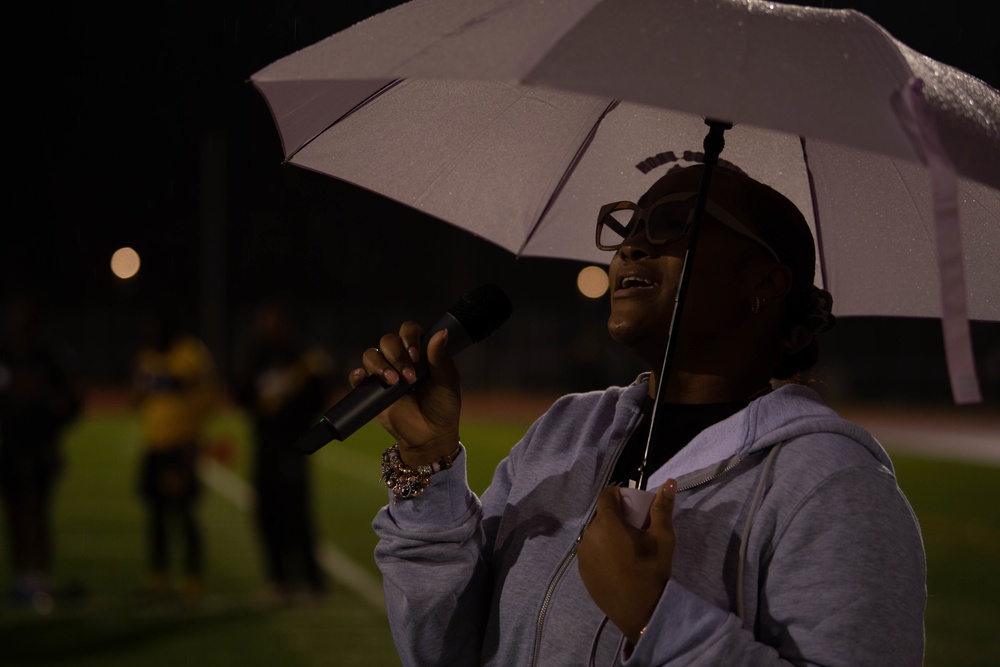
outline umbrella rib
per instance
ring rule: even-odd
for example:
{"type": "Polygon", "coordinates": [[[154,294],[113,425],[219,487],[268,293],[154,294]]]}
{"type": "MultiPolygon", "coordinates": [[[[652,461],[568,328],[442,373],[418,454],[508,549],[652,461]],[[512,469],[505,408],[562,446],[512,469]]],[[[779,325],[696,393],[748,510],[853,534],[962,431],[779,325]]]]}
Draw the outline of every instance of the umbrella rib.
{"type": "MultiPolygon", "coordinates": [[[[919,207],[914,206],[914,216],[920,220],[922,229],[923,229],[927,243],[935,248],[935,253],[937,253],[935,232],[932,228],[934,223],[933,217],[931,218],[929,227],[927,219],[920,215],[919,207]]],[[[889,162],[902,188],[906,191],[910,198],[911,202],[915,202],[917,198],[902,174],[894,159],[889,158],[889,162]]]]}
{"type": "Polygon", "coordinates": [[[289,162],[294,156],[318,137],[335,125],[341,122],[358,111],[402,82],[405,79],[397,78],[390,81],[370,94],[347,111],[327,124],[324,129],[316,133],[311,139],[302,143],[296,151],[285,158],[285,162],[289,162]]]}
{"type": "Polygon", "coordinates": [[[599,126],[606,117],[619,103],[619,99],[612,99],[590,128],[586,138],[580,144],[573,158],[568,165],[545,205],[527,234],[517,253],[518,257],[522,253],[561,192],[570,177],[575,170],[593,140],[599,126]]]}

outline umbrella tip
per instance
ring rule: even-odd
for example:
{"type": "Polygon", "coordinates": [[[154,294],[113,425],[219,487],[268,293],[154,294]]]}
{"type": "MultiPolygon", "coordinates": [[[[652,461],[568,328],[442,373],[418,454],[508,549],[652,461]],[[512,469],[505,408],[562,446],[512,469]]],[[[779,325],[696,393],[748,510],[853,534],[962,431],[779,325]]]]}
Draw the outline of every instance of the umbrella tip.
{"type": "Polygon", "coordinates": [[[723,133],[734,126],[731,122],[705,118],[705,124],[709,126],[709,131],[703,142],[705,157],[704,161],[707,166],[709,164],[714,165],[723,149],[725,144],[723,133]]]}

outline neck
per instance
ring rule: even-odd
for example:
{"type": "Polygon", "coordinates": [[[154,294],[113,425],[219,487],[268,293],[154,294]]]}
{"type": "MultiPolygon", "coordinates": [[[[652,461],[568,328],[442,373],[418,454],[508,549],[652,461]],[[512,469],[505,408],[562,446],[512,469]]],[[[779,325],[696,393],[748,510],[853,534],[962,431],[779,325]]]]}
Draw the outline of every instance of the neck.
{"type": "MultiPolygon", "coordinates": [[[[741,345],[738,341],[716,346],[700,355],[698,350],[688,348],[677,351],[661,399],[665,402],[685,404],[706,403],[719,403],[743,400],[770,388],[772,364],[771,355],[759,353],[763,346],[753,345],[741,345]]],[[[650,380],[650,395],[655,398],[662,356],[650,380]]]]}
{"type": "MultiPolygon", "coordinates": [[[[667,403],[690,404],[721,403],[750,399],[767,392],[771,387],[770,380],[764,376],[758,375],[736,378],[719,375],[697,374],[680,371],[671,374],[670,379],[664,389],[661,400],[667,403]]],[[[657,373],[653,372],[650,379],[650,396],[655,399],[657,387],[657,373]]]]}

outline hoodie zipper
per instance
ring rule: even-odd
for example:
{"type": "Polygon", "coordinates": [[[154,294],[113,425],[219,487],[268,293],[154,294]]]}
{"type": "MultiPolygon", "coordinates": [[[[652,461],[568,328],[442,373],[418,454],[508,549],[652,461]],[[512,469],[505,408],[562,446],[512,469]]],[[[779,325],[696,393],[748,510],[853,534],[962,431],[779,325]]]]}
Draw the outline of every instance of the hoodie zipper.
{"type": "MultiPolygon", "coordinates": [[[[576,556],[578,545],[582,538],[582,533],[591,522],[596,514],[596,498],[584,527],[577,536],[570,550],[558,568],[547,589],[536,622],[536,635],[532,657],[532,666],[537,667],[542,634],[546,615],[556,587],[576,556]]],[[[600,490],[607,486],[615,469],[626,444],[645,419],[645,415],[640,414],[640,417],[620,444],[600,490]]]]}
{"type": "Polygon", "coordinates": [[[721,470],[701,479],[695,480],[678,486],[676,492],[686,491],[691,489],[708,483],[726,474],[750,458],[746,456],[736,455],[730,459],[726,466],[721,470]]]}

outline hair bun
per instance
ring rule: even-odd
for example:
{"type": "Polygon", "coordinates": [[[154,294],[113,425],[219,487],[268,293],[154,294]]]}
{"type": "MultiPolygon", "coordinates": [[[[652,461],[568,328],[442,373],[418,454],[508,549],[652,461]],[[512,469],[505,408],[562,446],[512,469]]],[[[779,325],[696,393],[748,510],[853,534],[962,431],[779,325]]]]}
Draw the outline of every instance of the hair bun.
{"type": "Polygon", "coordinates": [[[834,326],[836,319],[832,312],[833,299],[830,293],[824,289],[813,286],[800,309],[794,322],[782,343],[784,349],[788,352],[795,353],[809,346],[818,335],[834,326]]]}

